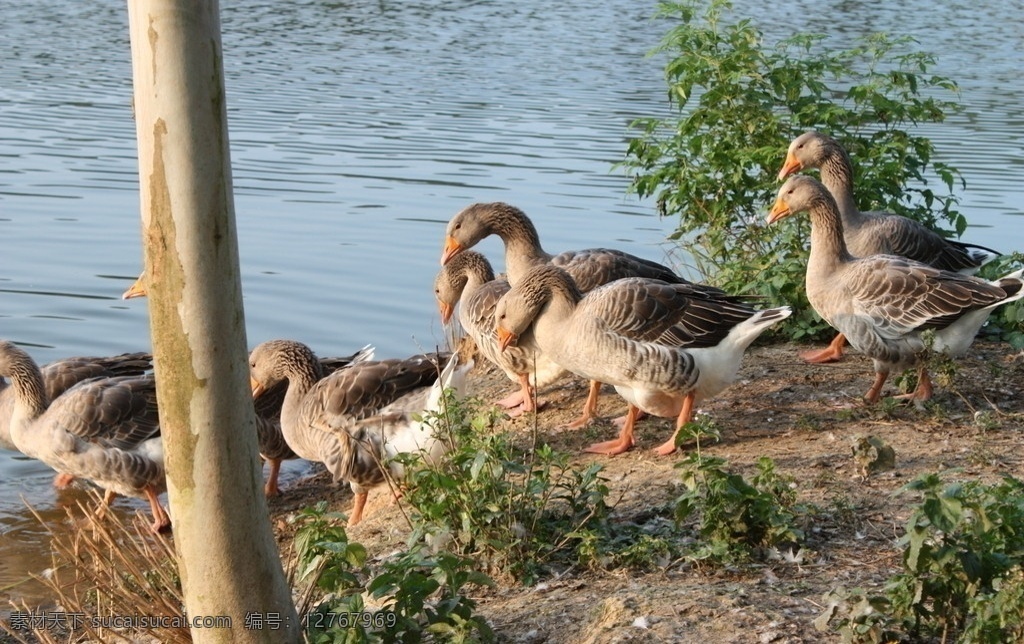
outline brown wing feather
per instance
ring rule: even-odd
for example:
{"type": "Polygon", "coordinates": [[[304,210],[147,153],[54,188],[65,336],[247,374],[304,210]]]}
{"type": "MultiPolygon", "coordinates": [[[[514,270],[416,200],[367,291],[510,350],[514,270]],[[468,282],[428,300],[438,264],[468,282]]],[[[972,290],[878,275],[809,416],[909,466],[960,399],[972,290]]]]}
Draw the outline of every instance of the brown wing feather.
{"type": "Polygon", "coordinates": [[[915,329],[940,329],[946,327],[966,312],[984,307],[1004,299],[1006,295],[1003,289],[976,278],[938,269],[895,256],[876,256],[861,260],[856,265],[856,271],[874,275],[882,273],[877,279],[850,280],[854,305],[858,312],[883,322],[882,327],[901,335],[915,329]]]}
{"type": "Polygon", "coordinates": [[[75,436],[98,445],[129,450],[143,442],[160,434],[155,381],[152,375],[141,375],[87,380],[75,386],[53,401],[43,417],[46,422],[56,424],[75,436]]]}

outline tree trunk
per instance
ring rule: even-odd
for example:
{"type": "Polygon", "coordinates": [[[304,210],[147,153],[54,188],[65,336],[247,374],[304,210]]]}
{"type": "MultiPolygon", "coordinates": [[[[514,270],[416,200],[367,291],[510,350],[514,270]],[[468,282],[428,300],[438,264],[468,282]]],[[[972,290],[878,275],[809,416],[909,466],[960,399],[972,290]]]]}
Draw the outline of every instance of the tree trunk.
{"type": "Polygon", "coordinates": [[[192,627],[195,642],[298,642],[301,631],[274,539],[262,487],[248,375],[247,354],[231,183],[218,2],[214,0],[128,0],[141,189],[141,203],[152,340],[166,462],[169,501],[187,613],[191,617],[230,617],[232,629],[192,627]],[[259,621],[264,629],[247,629],[259,621]]]}

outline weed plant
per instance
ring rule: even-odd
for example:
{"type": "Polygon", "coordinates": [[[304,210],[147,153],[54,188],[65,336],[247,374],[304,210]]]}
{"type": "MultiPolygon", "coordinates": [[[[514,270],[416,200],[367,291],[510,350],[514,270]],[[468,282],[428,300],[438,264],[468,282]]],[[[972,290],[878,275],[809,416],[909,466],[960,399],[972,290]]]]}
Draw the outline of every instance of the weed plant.
{"type": "Polygon", "coordinates": [[[146,517],[137,514],[134,521],[126,521],[110,510],[98,515],[95,507],[102,507],[99,495],[94,493],[92,508],[81,503],[67,509],[67,522],[81,526],[73,531],[54,528],[33,511],[50,536],[54,557],[51,575],[36,577],[49,591],[60,609],[44,613],[34,611],[24,604],[15,607],[10,626],[0,622],[0,626],[17,641],[51,643],[88,640],[99,642],[135,642],[142,634],[156,641],[174,644],[192,642],[189,630],[185,626],[183,597],[174,547],[165,536],[152,534],[146,517]],[[124,616],[143,615],[153,618],[144,622],[140,620],[131,628],[111,628],[127,621],[124,616]],[[48,615],[45,620],[32,619],[32,615],[48,615]],[[28,628],[20,628],[18,622],[23,617],[28,628]]]}
{"type": "Polygon", "coordinates": [[[921,493],[923,499],[908,521],[900,544],[903,549],[903,571],[889,579],[881,593],[873,594],[861,589],[835,589],[826,596],[827,609],[815,622],[819,629],[837,628],[845,642],[870,643],[889,641],[932,641],[993,644],[1024,641],[1024,532],[1024,482],[1008,476],[994,486],[976,482],[944,484],[939,474],[927,474],[911,482],[901,491],[921,493]]]}
{"type": "Polygon", "coordinates": [[[442,552],[432,556],[425,555],[423,547],[416,546],[388,557],[376,566],[369,566],[365,547],[347,539],[344,514],[327,512],[325,503],[301,512],[297,518],[300,524],[294,542],[298,560],[297,578],[320,592],[318,597],[310,592],[300,608],[308,641],[315,644],[419,642],[432,637],[445,642],[490,642],[495,638],[486,621],[474,613],[475,602],[464,594],[467,585],[491,585],[491,580],[477,570],[470,559],[442,552]]]}
{"type": "MultiPolygon", "coordinates": [[[[803,285],[809,235],[807,224],[768,228],[761,223],[777,189],[776,177],[790,140],[807,129],[819,129],[837,139],[848,150],[854,164],[855,195],[862,210],[887,210],[914,218],[947,235],[962,235],[968,222],[956,209],[955,188],[964,184],[956,169],[937,160],[932,142],[913,133],[919,123],[937,123],[958,110],[956,83],[928,72],[935,62],[933,55],[918,51],[913,39],[876,34],[845,50],[830,49],[824,35],[800,34],[770,44],[752,20],[729,18],[729,0],[686,0],[660,4],[660,16],[674,23],[655,53],[667,57],[665,69],[669,100],[676,109],[675,117],[639,120],[634,125],[637,132],[620,167],[632,176],[632,192],[655,201],[659,214],[680,220],[674,235],[692,257],[700,277],[733,293],[754,292],[768,296],[774,303],[792,305],[797,313],[773,330],[797,340],[823,335],[828,326],[808,307],[803,285]]],[[[1018,307],[1012,320],[1001,321],[1005,331],[1024,332],[1018,307]]]]}
{"type": "Polygon", "coordinates": [[[597,463],[580,470],[571,466],[569,456],[537,441],[536,432],[525,447],[517,444],[516,437],[494,429],[495,412],[476,401],[449,402],[444,419],[438,417],[437,430],[450,447],[442,460],[427,467],[412,467],[403,500],[411,509],[412,539],[476,560],[488,574],[507,576],[530,585],[552,565],[570,565],[578,560],[580,548],[593,540],[595,532],[605,532],[609,509],[606,500],[608,491],[597,463]]]}
{"type": "Polygon", "coordinates": [[[749,482],[737,473],[727,471],[725,459],[702,454],[700,440],[708,438],[707,429],[696,423],[684,427],[684,440],[694,440],[698,447],[675,466],[681,471],[684,492],[677,499],[675,508],[676,520],[681,524],[696,515],[699,538],[696,546],[687,556],[693,560],[723,563],[748,560],[752,557],[765,555],[769,548],[794,547],[803,539],[803,531],[797,527],[799,508],[795,507],[796,493],[792,480],[776,471],[772,460],[766,457],[759,458],[757,473],[749,482]]]}

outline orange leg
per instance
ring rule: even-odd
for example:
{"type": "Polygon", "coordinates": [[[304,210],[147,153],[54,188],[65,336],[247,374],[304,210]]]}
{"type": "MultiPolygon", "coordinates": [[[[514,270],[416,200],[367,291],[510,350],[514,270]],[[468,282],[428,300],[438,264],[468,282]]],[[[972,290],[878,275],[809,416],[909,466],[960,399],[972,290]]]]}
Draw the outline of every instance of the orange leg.
{"type": "Polygon", "coordinates": [[[110,490],[105,490],[102,500],[94,515],[96,520],[102,520],[104,517],[107,510],[115,498],[117,497],[117,493],[110,490]]]}
{"type": "Polygon", "coordinates": [[[65,489],[73,483],[75,478],[73,475],[65,473],[59,473],[54,477],[53,486],[58,489],[65,489]]]}
{"type": "Polygon", "coordinates": [[[897,396],[897,398],[914,402],[920,401],[921,402],[929,400],[933,394],[933,389],[929,374],[923,366],[918,369],[918,383],[913,393],[897,396]]]}
{"type": "Polygon", "coordinates": [[[520,390],[508,396],[496,404],[498,404],[507,408],[510,417],[516,417],[524,413],[535,411],[537,410],[534,400],[535,396],[535,389],[530,385],[528,373],[517,374],[520,384],[520,390]],[[506,404],[506,403],[514,401],[514,404],[506,404]]]}
{"type": "Polygon", "coordinates": [[[846,343],[846,339],[844,335],[840,333],[834,339],[826,349],[811,351],[801,353],[801,358],[808,363],[819,364],[840,361],[843,356],[843,349],[846,343]]]}
{"type": "Polygon", "coordinates": [[[636,419],[639,413],[639,409],[633,405],[629,405],[625,421],[619,435],[616,439],[599,443],[592,444],[584,450],[585,452],[603,454],[611,456],[623,453],[630,449],[635,445],[634,432],[634,427],[636,419]]]}
{"type": "Polygon", "coordinates": [[[601,383],[597,381],[590,381],[590,386],[587,398],[584,405],[581,416],[569,423],[561,426],[561,429],[579,429],[588,426],[596,418],[597,406],[597,402],[601,387],[601,383]]]}
{"type": "Polygon", "coordinates": [[[269,465],[269,471],[264,490],[267,498],[276,497],[280,492],[278,482],[279,475],[282,462],[281,459],[269,459],[268,457],[267,461],[269,465]]]}
{"type": "Polygon", "coordinates": [[[362,520],[363,512],[368,496],[367,492],[355,493],[353,509],[347,524],[350,528],[356,525],[362,520]]]}
{"type": "Polygon", "coordinates": [[[522,388],[511,393],[505,397],[495,402],[496,405],[507,409],[518,408],[523,402],[525,397],[522,388]]]}
{"type": "MultiPolygon", "coordinates": [[[[612,420],[611,423],[614,427],[621,429],[625,423],[627,419],[627,415],[623,415],[612,420]]],[[[639,421],[644,419],[648,417],[647,412],[638,409],[635,421],[639,421]]]]}
{"type": "Polygon", "coordinates": [[[668,456],[675,452],[677,448],[676,442],[679,434],[683,426],[692,420],[694,402],[696,395],[692,392],[687,394],[683,401],[683,405],[677,420],[676,428],[671,438],[655,449],[656,453],[662,456],[668,456]]]}
{"type": "Polygon", "coordinates": [[[885,372],[877,372],[875,378],[874,382],[871,387],[865,395],[866,402],[871,403],[877,402],[880,398],[882,388],[890,372],[885,372]]]}
{"type": "Polygon", "coordinates": [[[171,526],[170,518],[159,501],[157,492],[152,486],[148,486],[143,490],[150,504],[151,513],[155,517],[150,529],[155,533],[160,533],[168,531],[171,526]]]}

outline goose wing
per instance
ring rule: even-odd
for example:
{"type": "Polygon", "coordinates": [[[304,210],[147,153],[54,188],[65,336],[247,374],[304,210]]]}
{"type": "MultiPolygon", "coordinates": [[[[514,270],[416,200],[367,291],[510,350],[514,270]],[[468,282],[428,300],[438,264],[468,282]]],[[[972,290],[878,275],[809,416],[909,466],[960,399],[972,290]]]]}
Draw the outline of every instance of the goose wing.
{"type": "Polygon", "coordinates": [[[577,251],[567,251],[554,256],[550,261],[552,265],[560,267],[570,274],[580,291],[586,293],[602,285],[622,278],[637,277],[661,280],[670,283],[687,283],[669,268],[659,263],[632,255],[615,249],[596,248],[577,251]]]}
{"type": "Polygon", "coordinates": [[[591,291],[581,302],[584,312],[579,315],[600,319],[603,326],[612,332],[634,339],[683,346],[691,344],[713,346],[715,337],[727,335],[728,329],[723,330],[722,316],[741,321],[753,314],[752,309],[725,296],[721,298],[714,294],[709,296],[704,286],[688,284],[675,284],[653,279],[629,278],[621,279],[591,291]]]}
{"type": "Polygon", "coordinates": [[[965,313],[995,304],[1006,298],[1006,292],[998,286],[979,279],[957,273],[940,270],[896,256],[876,256],[855,262],[844,278],[855,313],[872,320],[880,333],[888,337],[899,337],[915,330],[945,328],[965,313]]]}
{"type": "Polygon", "coordinates": [[[152,369],[152,357],[150,353],[138,352],[106,357],[73,357],[60,360],[47,364],[41,369],[48,399],[53,400],[78,383],[91,378],[133,375],[140,375],[152,369]]]}
{"type": "Polygon", "coordinates": [[[152,375],[141,375],[91,379],[78,384],[53,401],[42,418],[47,422],[57,425],[78,438],[103,447],[114,447],[125,450],[130,450],[147,440],[160,435],[155,380],[152,375]]]}
{"type": "Polygon", "coordinates": [[[423,354],[404,359],[393,359],[361,363],[334,373],[318,382],[305,398],[301,410],[304,422],[319,429],[344,428],[352,421],[370,417],[402,397],[422,388],[430,386],[437,378],[439,366],[451,354],[423,354]]]}

